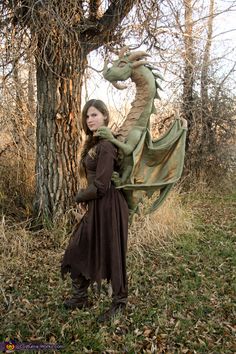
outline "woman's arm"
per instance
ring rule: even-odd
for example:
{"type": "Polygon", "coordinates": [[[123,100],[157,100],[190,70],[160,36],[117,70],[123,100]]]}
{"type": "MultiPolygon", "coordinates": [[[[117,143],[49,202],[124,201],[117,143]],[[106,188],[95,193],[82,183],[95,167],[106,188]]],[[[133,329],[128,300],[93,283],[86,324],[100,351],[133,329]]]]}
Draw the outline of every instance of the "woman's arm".
{"type": "Polygon", "coordinates": [[[112,174],[114,169],[114,162],[116,158],[116,150],[114,146],[110,142],[106,141],[103,141],[98,144],[97,151],[97,162],[96,175],[93,183],[88,186],[88,188],[80,190],[75,199],[77,203],[79,203],[90,200],[99,198],[105,195],[106,192],[110,186],[112,174]]]}

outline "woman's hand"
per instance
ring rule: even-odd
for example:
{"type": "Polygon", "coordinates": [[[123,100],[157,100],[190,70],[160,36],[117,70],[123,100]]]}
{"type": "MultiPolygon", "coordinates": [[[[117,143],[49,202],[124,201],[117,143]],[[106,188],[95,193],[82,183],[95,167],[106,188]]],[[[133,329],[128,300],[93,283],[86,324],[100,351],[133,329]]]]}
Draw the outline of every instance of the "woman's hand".
{"type": "Polygon", "coordinates": [[[84,214],[87,210],[87,203],[85,202],[80,202],[78,205],[79,212],[82,214],[84,214]]]}

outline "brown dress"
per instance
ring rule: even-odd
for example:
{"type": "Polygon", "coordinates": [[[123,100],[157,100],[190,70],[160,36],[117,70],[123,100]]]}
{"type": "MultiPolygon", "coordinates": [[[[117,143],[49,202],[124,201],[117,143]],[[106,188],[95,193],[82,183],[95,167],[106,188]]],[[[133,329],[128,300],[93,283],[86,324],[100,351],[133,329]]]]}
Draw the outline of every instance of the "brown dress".
{"type": "Polygon", "coordinates": [[[128,207],[122,192],[116,189],[111,181],[117,157],[117,151],[113,144],[105,140],[100,140],[95,148],[95,154],[88,153],[85,159],[85,163],[88,182],[88,188],[80,191],[76,198],[77,202],[88,202],[88,210],[82,219],[78,227],[74,232],[65,253],[62,261],[61,270],[63,275],[67,272],[71,272],[71,279],[79,278],[82,274],[86,279],[100,283],[102,279],[106,279],[111,282],[113,291],[113,297],[122,299],[127,297],[126,255],[127,246],[128,224],[128,207]]]}

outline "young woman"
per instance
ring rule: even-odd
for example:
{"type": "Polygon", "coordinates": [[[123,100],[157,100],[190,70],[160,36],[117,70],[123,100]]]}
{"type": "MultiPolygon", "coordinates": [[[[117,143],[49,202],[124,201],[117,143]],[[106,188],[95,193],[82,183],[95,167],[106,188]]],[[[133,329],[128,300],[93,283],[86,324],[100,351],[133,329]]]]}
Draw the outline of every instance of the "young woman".
{"type": "Polygon", "coordinates": [[[102,101],[93,99],[88,101],[85,105],[82,112],[82,125],[87,137],[81,157],[81,168],[85,171],[88,184],[88,188],[79,190],[75,201],[83,206],[86,204],[87,210],[78,227],[75,231],[64,254],[61,267],[62,274],[63,278],[68,271],[72,277],[73,296],[63,304],[69,309],[88,307],[88,288],[90,284],[95,281],[100,285],[102,278],[111,282],[113,292],[112,299],[112,303],[110,309],[100,316],[100,320],[106,320],[113,316],[116,312],[124,310],[127,302],[127,292],[126,257],[128,226],[128,207],[122,192],[116,189],[111,180],[113,171],[115,170],[117,161],[117,149],[113,144],[106,140],[96,137],[96,130],[102,126],[107,126],[109,122],[109,113],[107,107],[102,101]]]}

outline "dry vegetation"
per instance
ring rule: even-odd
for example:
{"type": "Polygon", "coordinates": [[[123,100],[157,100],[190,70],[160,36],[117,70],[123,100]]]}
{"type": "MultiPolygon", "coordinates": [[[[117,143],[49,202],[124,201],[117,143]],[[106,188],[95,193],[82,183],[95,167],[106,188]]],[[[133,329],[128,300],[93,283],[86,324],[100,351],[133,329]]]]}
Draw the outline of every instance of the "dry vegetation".
{"type": "Polygon", "coordinates": [[[15,151],[10,150],[10,151],[3,154],[0,159],[0,207],[3,214],[14,217],[18,221],[26,218],[32,216],[32,208],[34,192],[34,187],[35,177],[34,166],[35,160],[31,153],[24,154],[16,149],[15,151]]]}
{"type": "Polygon", "coordinates": [[[153,214],[135,216],[129,231],[128,271],[129,281],[129,302],[126,314],[102,326],[97,323],[97,317],[109,304],[109,289],[105,283],[99,296],[91,290],[90,295],[93,300],[93,306],[90,311],[75,311],[68,313],[63,307],[63,300],[72,292],[69,279],[64,282],[60,279],[60,261],[67,244],[72,228],[69,212],[56,224],[46,223],[44,229],[34,231],[30,230],[34,189],[34,152],[29,149],[27,153],[13,149],[1,155],[1,168],[0,203],[1,207],[0,246],[1,257],[0,262],[0,310],[3,316],[0,332],[0,341],[8,337],[20,342],[37,343],[60,343],[65,347],[59,351],[64,354],[79,353],[190,353],[233,353],[235,317],[234,298],[235,278],[231,279],[235,268],[235,195],[229,187],[225,196],[208,188],[203,176],[187,193],[180,184],[170,194],[163,206],[153,214]]]}
{"type": "Polygon", "coordinates": [[[76,310],[68,313],[63,307],[63,299],[70,294],[70,282],[68,278],[64,283],[60,278],[60,261],[69,238],[70,228],[64,223],[35,232],[29,231],[27,220],[19,222],[9,215],[2,215],[0,228],[0,251],[2,256],[0,262],[1,281],[0,286],[1,296],[0,308],[3,318],[0,334],[0,339],[4,340],[7,336],[20,342],[37,343],[60,343],[65,347],[59,351],[64,354],[79,353],[189,353],[220,353],[229,354],[234,352],[235,301],[235,268],[236,264],[235,249],[235,209],[236,203],[235,194],[216,195],[201,186],[198,191],[180,194],[176,189],[170,196],[162,208],[153,215],[136,217],[129,234],[128,270],[129,280],[129,302],[126,314],[102,326],[97,323],[97,317],[101,311],[109,306],[108,289],[105,283],[99,298],[92,290],[90,295],[93,300],[93,307],[88,311],[76,310]]]}
{"type": "Polygon", "coordinates": [[[154,246],[155,247],[164,247],[170,243],[180,235],[189,231],[192,229],[193,216],[189,206],[183,206],[180,195],[177,189],[172,192],[160,209],[151,214],[147,215],[141,213],[141,215],[135,215],[129,231],[129,246],[132,251],[136,250],[141,253],[142,248],[154,246]]]}

